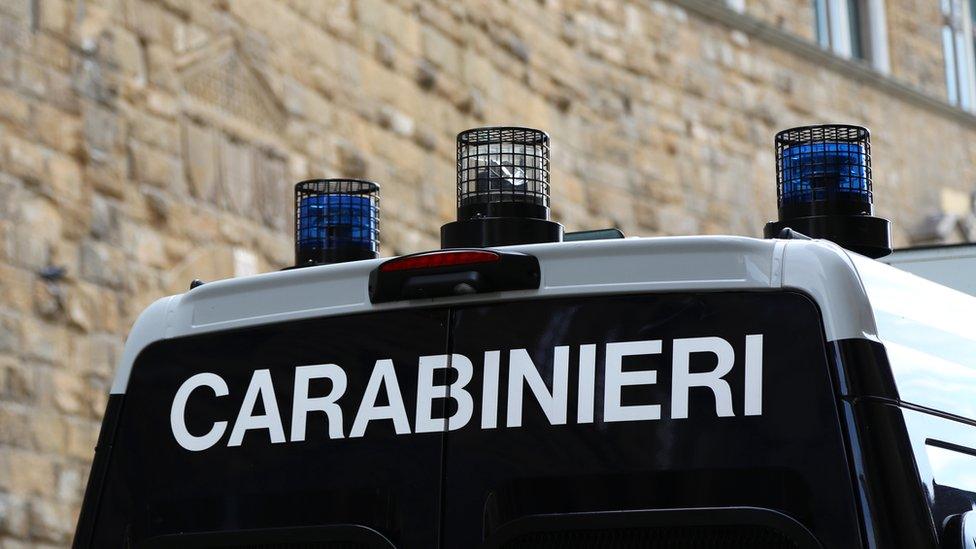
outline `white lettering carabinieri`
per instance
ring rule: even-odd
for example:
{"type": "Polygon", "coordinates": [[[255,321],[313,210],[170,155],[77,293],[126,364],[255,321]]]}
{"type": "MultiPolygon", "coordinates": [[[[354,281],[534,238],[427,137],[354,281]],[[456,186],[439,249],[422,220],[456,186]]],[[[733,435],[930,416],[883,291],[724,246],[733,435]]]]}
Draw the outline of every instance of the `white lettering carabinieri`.
{"type": "MultiPolygon", "coordinates": [[[[254,371],[226,443],[228,447],[241,446],[248,431],[266,431],[272,443],[304,442],[309,414],[324,413],[330,439],[365,437],[370,422],[389,421],[398,435],[456,430],[467,426],[473,417],[476,403],[468,388],[475,376],[472,361],[462,354],[419,356],[413,429],[410,422],[392,359],[376,360],[349,432],[345,432],[340,398],[348,398],[346,372],[337,364],[302,365],[295,368],[290,433],[286,435],[269,368],[254,371]],[[449,418],[433,417],[434,399],[450,398],[457,404],[449,418]],[[332,383],[327,395],[311,396],[308,388],[313,380],[327,380],[332,383]],[[436,384],[435,372],[451,368],[457,374],[450,384],[436,384]],[[386,394],[386,404],[380,404],[380,394],[386,394]],[[256,413],[259,401],[265,413],[256,413]]],[[[480,409],[482,429],[498,429],[500,419],[507,428],[521,427],[526,388],[551,425],[565,425],[569,420],[570,346],[554,347],[551,382],[548,386],[526,349],[494,350],[484,352],[480,409]],[[503,352],[508,354],[508,387],[500,387],[500,365],[503,352]],[[499,417],[499,393],[504,389],[508,396],[503,418],[499,417]]],[[[576,424],[594,423],[597,386],[603,388],[602,422],[654,421],[662,419],[661,404],[623,404],[621,395],[625,387],[657,385],[656,369],[623,369],[623,358],[661,354],[664,342],[660,339],[605,343],[603,380],[596,380],[597,344],[578,346],[576,424]]],[[[735,367],[735,354],[731,343],[720,337],[675,338],[672,343],[670,420],[689,418],[689,393],[692,388],[708,388],[713,396],[716,417],[733,417],[733,390],[725,378],[735,367]],[[708,371],[691,372],[691,355],[709,353],[716,366],[708,371]]],[[[178,444],[189,451],[203,451],[221,442],[230,423],[214,420],[206,434],[190,434],[185,421],[190,394],[208,387],[216,398],[229,396],[227,382],[215,373],[204,372],[189,377],[176,392],[170,412],[171,429],[178,444]]],[[[745,335],[742,409],[745,416],[762,415],[762,334],[745,335]]]]}

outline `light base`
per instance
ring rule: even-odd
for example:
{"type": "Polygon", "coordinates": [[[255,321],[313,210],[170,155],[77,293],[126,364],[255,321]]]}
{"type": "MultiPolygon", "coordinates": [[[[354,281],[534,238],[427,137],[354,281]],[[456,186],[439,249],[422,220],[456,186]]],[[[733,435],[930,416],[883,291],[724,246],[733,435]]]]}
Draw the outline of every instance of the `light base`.
{"type": "Polygon", "coordinates": [[[563,225],[545,219],[514,217],[491,217],[452,222],[441,226],[441,248],[476,248],[552,242],[559,242],[563,240],[563,225]]]}
{"type": "Polygon", "coordinates": [[[874,259],[889,255],[892,251],[890,232],[890,223],[887,219],[866,215],[819,215],[800,217],[766,223],[764,230],[765,239],[777,238],[783,229],[788,228],[812,238],[829,240],[844,248],[874,259]]]}

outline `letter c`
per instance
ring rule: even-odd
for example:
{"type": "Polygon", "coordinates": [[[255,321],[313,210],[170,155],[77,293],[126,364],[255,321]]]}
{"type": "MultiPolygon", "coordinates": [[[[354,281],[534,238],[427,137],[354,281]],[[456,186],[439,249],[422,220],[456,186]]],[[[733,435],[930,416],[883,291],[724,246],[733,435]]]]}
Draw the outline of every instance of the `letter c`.
{"type": "Polygon", "coordinates": [[[229,392],[226,382],[218,375],[211,373],[201,373],[193,376],[183,383],[176,393],[171,410],[170,419],[173,434],[177,442],[185,449],[191,451],[200,451],[208,449],[217,443],[223,435],[227,426],[227,421],[216,422],[207,434],[200,436],[193,436],[187,429],[185,421],[185,410],[188,398],[196,388],[204,386],[210,387],[217,397],[226,396],[229,392]]]}

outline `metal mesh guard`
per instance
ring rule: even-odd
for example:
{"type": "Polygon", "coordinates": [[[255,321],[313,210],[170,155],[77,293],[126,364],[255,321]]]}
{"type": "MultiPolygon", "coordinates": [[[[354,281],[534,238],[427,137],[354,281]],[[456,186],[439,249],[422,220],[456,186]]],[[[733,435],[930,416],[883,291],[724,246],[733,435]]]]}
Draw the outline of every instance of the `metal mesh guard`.
{"type": "Polygon", "coordinates": [[[348,179],[317,179],[299,182],[295,187],[295,211],[296,251],[314,249],[360,248],[374,252],[378,252],[379,222],[378,218],[379,200],[379,186],[371,181],[348,179]]]}
{"type": "Polygon", "coordinates": [[[460,133],[457,138],[457,185],[458,207],[476,204],[501,203],[524,203],[549,207],[550,138],[546,133],[536,129],[513,127],[490,127],[472,129],[460,133]]]}
{"type": "Polygon", "coordinates": [[[840,201],[873,203],[872,186],[870,134],[866,128],[849,125],[816,125],[789,129],[778,133],[775,138],[777,158],[777,186],[779,207],[817,202],[840,201]]]}

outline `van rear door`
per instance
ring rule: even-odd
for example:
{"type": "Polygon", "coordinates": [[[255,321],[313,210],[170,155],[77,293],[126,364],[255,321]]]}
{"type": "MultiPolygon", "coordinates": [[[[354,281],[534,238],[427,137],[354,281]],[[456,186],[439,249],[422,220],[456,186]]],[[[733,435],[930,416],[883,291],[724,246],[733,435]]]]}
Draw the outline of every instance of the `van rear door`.
{"type": "Polygon", "coordinates": [[[806,295],[789,292],[715,292],[603,296],[458,306],[453,311],[451,350],[460,381],[452,387],[449,413],[473,402],[473,418],[446,434],[444,547],[548,547],[702,546],[717,547],[859,547],[861,543],[853,491],[818,309],[806,295]],[[461,387],[469,368],[474,376],[461,387]]]}
{"type": "Polygon", "coordinates": [[[397,436],[411,431],[403,412],[416,410],[417,357],[444,354],[447,343],[447,308],[379,312],[284,323],[158,341],[145,349],[136,360],[125,395],[112,395],[120,412],[114,433],[104,434],[96,463],[107,458],[104,479],[93,478],[86,496],[86,517],[81,520],[74,547],[392,547],[391,538],[401,547],[436,547],[440,496],[442,432],[397,436]]]}

